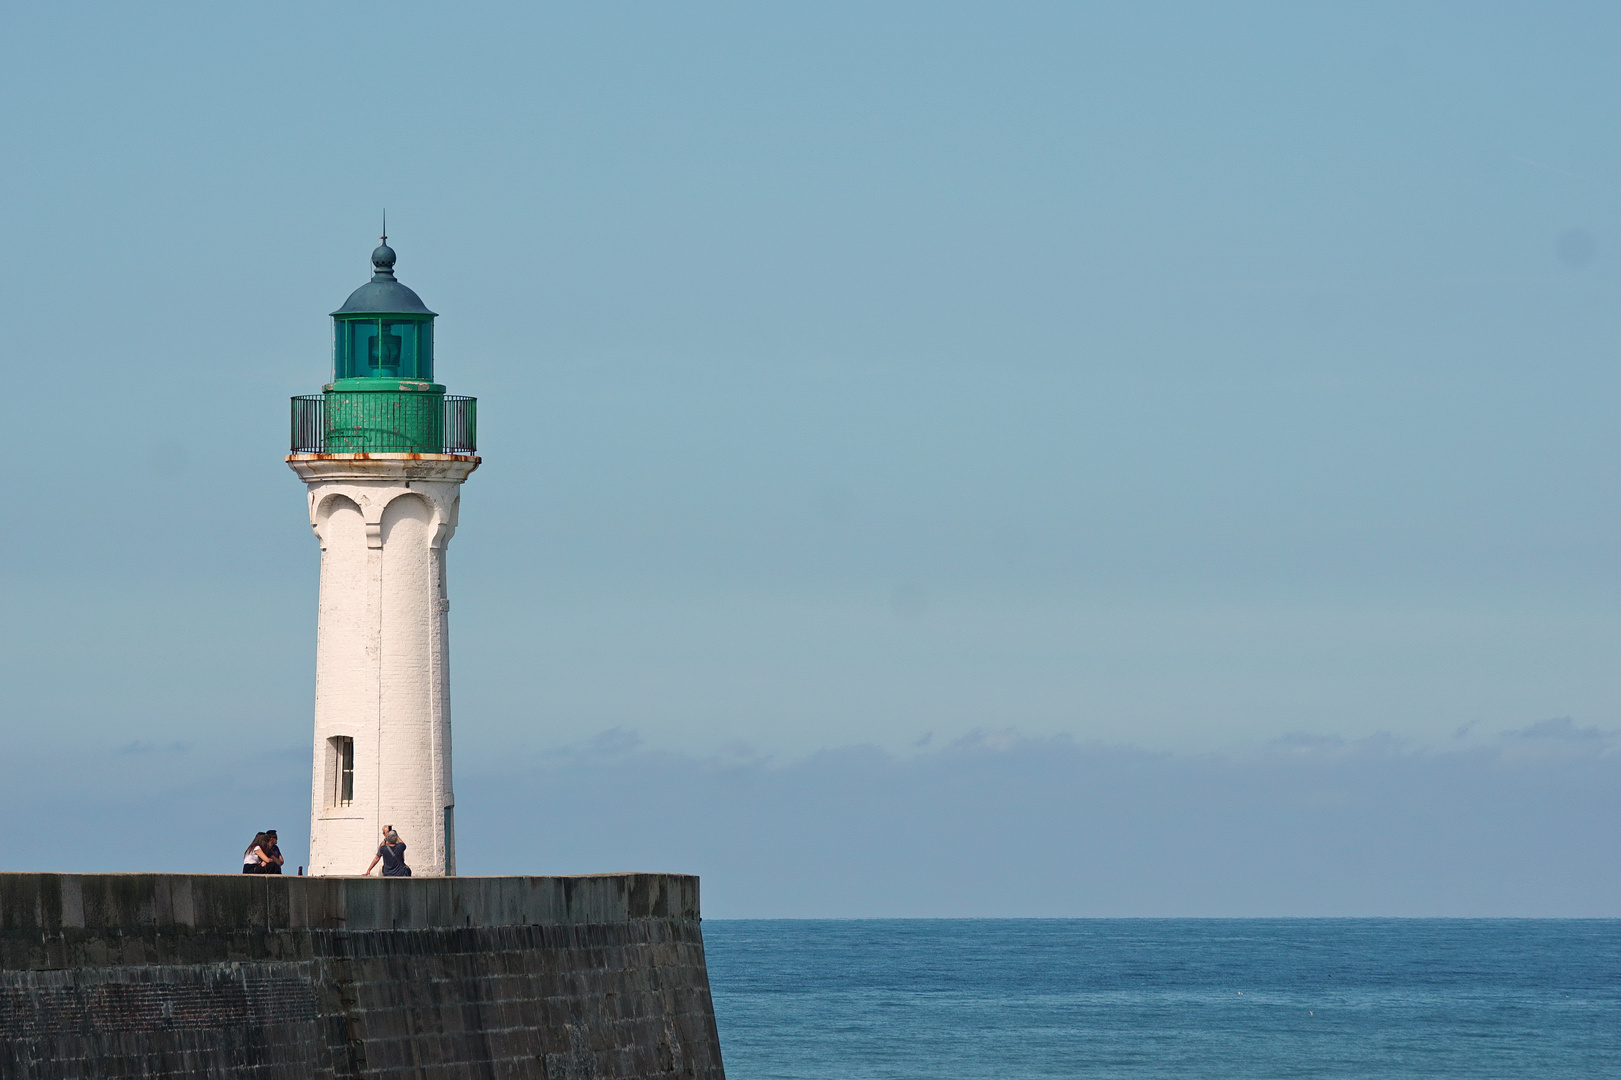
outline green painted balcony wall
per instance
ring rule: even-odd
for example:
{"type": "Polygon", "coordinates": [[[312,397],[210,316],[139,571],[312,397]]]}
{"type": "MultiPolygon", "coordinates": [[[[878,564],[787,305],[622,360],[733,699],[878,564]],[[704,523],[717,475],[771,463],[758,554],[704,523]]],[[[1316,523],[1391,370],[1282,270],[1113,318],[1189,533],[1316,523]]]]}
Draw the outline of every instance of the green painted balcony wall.
{"type": "Polygon", "coordinates": [[[334,390],[325,393],[327,453],[384,452],[385,448],[398,452],[441,453],[444,446],[444,425],[443,392],[351,392],[334,390]]]}

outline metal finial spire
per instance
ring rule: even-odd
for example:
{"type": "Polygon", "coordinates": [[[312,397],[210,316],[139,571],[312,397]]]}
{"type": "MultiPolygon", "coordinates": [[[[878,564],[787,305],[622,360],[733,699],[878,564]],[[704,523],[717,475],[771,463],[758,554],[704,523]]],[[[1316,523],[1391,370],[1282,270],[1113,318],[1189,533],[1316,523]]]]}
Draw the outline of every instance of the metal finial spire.
{"type": "Polygon", "coordinates": [[[372,262],[374,270],[373,281],[393,280],[393,270],[396,260],[395,252],[387,244],[386,221],[386,208],[383,214],[383,232],[380,245],[372,252],[372,262]]]}

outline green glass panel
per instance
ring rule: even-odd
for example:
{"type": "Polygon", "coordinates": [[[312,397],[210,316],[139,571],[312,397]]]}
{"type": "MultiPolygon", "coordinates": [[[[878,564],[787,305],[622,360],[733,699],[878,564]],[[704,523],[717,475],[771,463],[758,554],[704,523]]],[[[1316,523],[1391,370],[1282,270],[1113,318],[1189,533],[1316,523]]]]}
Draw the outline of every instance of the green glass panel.
{"type": "Polygon", "coordinates": [[[350,334],[351,324],[347,321],[334,319],[334,350],[333,365],[334,379],[353,377],[353,353],[350,334]]]}
{"type": "Polygon", "coordinates": [[[381,340],[385,345],[396,350],[396,361],[394,374],[401,378],[408,379],[418,378],[417,367],[417,323],[410,321],[389,321],[383,323],[383,330],[381,340]],[[398,345],[392,345],[397,340],[398,345]]]}
{"type": "Polygon", "coordinates": [[[353,378],[411,379],[431,382],[433,378],[433,322],[393,318],[334,319],[333,380],[353,378]]]}
{"type": "Polygon", "coordinates": [[[417,360],[417,378],[431,382],[433,378],[434,358],[433,354],[434,338],[434,323],[430,320],[418,323],[417,360]]]}
{"type": "Polygon", "coordinates": [[[348,340],[349,372],[345,377],[364,377],[377,374],[375,359],[377,354],[378,322],[371,320],[353,320],[346,323],[348,340]]]}
{"type": "Polygon", "coordinates": [[[375,377],[398,377],[400,373],[400,365],[402,342],[401,336],[394,331],[396,324],[384,324],[381,335],[374,334],[368,341],[368,375],[375,377]]]}

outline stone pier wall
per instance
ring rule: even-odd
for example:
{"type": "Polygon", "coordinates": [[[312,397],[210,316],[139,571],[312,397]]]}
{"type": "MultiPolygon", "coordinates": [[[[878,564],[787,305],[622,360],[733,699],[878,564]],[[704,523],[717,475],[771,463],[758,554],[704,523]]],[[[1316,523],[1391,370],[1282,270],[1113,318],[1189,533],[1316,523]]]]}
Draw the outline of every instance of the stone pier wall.
{"type": "Polygon", "coordinates": [[[483,1078],[724,1080],[699,923],[697,878],[655,874],[560,877],[378,879],[200,875],[71,875],[2,873],[0,877],[0,1076],[10,1080],[114,1080],[118,1078],[483,1078]]]}

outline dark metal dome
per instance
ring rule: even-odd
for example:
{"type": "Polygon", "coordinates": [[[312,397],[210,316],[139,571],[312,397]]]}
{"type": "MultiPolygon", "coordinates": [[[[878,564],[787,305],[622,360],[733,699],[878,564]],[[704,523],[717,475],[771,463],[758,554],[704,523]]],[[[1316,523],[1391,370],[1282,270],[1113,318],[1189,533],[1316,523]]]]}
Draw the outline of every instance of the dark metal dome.
{"type": "Polygon", "coordinates": [[[397,255],[388,244],[385,230],[381,243],[371,255],[374,272],[372,279],[353,292],[343,306],[331,314],[335,315],[355,313],[380,314],[418,314],[437,315],[427,308],[415,292],[395,279],[393,269],[397,255]]]}

